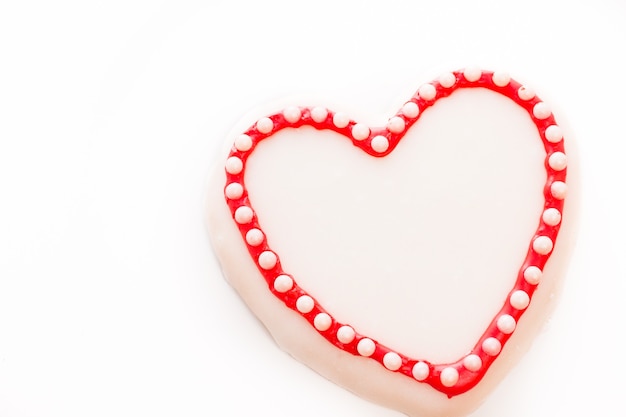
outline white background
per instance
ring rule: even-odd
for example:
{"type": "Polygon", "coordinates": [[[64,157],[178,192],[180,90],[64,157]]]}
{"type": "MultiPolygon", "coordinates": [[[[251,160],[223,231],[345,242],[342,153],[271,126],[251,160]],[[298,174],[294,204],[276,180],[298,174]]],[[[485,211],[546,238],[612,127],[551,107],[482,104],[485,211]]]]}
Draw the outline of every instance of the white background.
{"type": "Polygon", "coordinates": [[[262,104],[285,96],[314,94],[383,119],[421,84],[444,71],[471,65],[508,70],[515,78],[532,83],[541,97],[554,104],[556,116],[567,121],[578,142],[582,183],[582,212],[577,244],[561,301],[553,317],[528,354],[474,416],[483,417],[508,416],[624,415],[626,287],[626,229],[624,191],[624,49],[626,45],[626,5],[618,0],[589,2],[415,1],[341,2],[318,0],[308,2],[284,1],[180,1],[2,2],[0,16],[0,416],[297,416],[392,417],[400,414],[372,405],[333,385],[280,351],[224,280],[212,254],[204,224],[204,189],[209,170],[226,135],[244,114],[262,104]],[[374,108],[359,109],[369,99],[374,108]]]}

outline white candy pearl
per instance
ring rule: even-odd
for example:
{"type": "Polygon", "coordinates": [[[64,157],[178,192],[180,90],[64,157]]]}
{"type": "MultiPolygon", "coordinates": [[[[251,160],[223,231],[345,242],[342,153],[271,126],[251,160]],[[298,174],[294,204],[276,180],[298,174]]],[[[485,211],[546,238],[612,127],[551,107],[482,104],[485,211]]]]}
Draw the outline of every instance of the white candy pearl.
{"type": "Polygon", "coordinates": [[[430,371],[429,366],[425,362],[419,361],[413,366],[412,370],[412,374],[414,378],[418,381],[423,381],[429,377],[430,371]]]}
{"type": "Polygon", "coordinates": [[[243,152],[250,150],[252,146],[252,140],[249,135],[243,134],[238,136],[235,140],[235,148],[240,151],[243,152]]]}
{"type": "Polygon", "coordinates": [[[367,357],[371,356],[375,351],[375,344],[371,339],[367,338],[364,338],[359,341],[357,345],[357,349],[358,353],[362,356],[367,357]]]}
{"type": "Polygon", "coordinates": [[[302,114],[300,108],[293,106],[289,107],[288,107],[283,110],[283,116],[287,122],[291,123],[295,123],[299,121],[301,117],[302,114]]]}
{"type": "Polygon", "coordinates": [[[447,367],[442,370],[440,376],[440,380],[442,384],[446,387],[450,387],[455,386],[459,379],[459,373],[455,368],[451,367],[447,367]]]}
{"type": "Polygon", "coordinates": [[[393,352],[389,352],[384,355],[383,360],[383,365],[388,369],[392,371],[396,371],[400,368],[402,364],[402,360],[401,358],[397,353],[393,352]]]}
{"type": "Polygon", "coordinates": [[[558,209],[554,208],[548,208],[543,212],[542,219],[547,225],[551,226],[555,226],[559,224],[561,220],[561,214],[558,209]]]}
{"type": "Polygon", "coordinates": [[[480,68],[476,67],[469,67],[464,70],[463,75],[466,80],[471,82],[475,82],[479,80],[482,74],[482,72],[480,68]]]}
{"type": "Polygon", "coordinates": [[[474,372],[479,371],[482,366],[482,361],[480,357],[475,354],[471,354],[464,358],[463,362],[463,366],[468,370],[474,372]]]}
{"type": "Polygon", "coordinates": [[[227,159],[225,167],[226,171],[230,174],[235,175],[240,174],[243,169],[243,163],[241,159],[237,157],[233,156],[227,159]]]}
{"type": "Polygon", "coordinates": [[[482,349],[487,355],[491,356],[495,356],[499,354],[502,348],[501,344],[499,340],[493,337],[488,337],[490,338],[485,339],[482,344],[482,349]]]}
{"type": "Polygon", "coordinates": [[[521,290],[517,290],[511,294],[510,299],[510,303],[512,307],[518,310],[523,310],[527,308],[530,302],[530,297],[525,291],[521,290]]]}
{"type": "Polygon", "coordinates": [[[315,122],[320,123],[324,122],[327,118],[328,116],[328,111],[326,108],[322,107],[316,107],[311,110],[311,117],[315,122]]]}
{"type": "Polygon", "coordinates": [[[232,200],[240,198],[243,194],[243,188],[241,184],[237,183],[229,183],[225,189],[225,195],[227,198],[232,200]]]}
{"type": "Polygon", "coordinates": [[[338,128],[343,128],[347,126],[348,126],[350,120],[346,114],[338,112],[333,117],[333,124],[338,128]]]}
{"type": "Polygon", "coordinates": [[[405,128],[405,123],[404,121],[401,117],[395,116],[389,120],[387,124],[387,128],[390,132],[395,133],[399,133],[403,132],[405,128]]]}
{"type": "Polygon", "coordinates": [[[337,338],[341,343],[346,344],[351,343],[354,339],[356,335],[356,334],[353,328],[349,326],[345,325],[339,328],[337,332],[337,338]]]}
{"type": "Polygon", "coordinates": [[[504,314],[498,318],[497,323],[497,328],[504,334],[512,334],[516,327],[516,322],[512,315],[504,314]]]}
{"type": "Polygon", "coordinates": [[[251,208],[247,206],[241,206],[235,210],[235,221],[240,224],[246,224],[251,222],[253,217],[253,212],[251,208]]]}
{"type": "Polygon", "coordinates": [[[274,123],[271,119],[267,117],[262,117],[264,118],[259,119],[256,124],[256,128],[259,132],[263,134],[267,134],[271,132],[272,131],[274,127],[274,123]]]}
{"type": "Polygon", "coordinates": [[[567,156],[562,152],[555,152],[550,155],[550,156],[548,160],[548,164],[552,169],[556,171],[560,171],[564,170],[567,166],[567,156]]]}
{"type": "Polygon", "coordinates": [[[547,104],[543,102],[538,102],[533,108],[533,115],[538,119],[543,120],[548,118],[552,114],[550,109],[548,105],[547,104]]]}
{"type": "Polygon", "coordinates": [[[530,88],[525,86],[521,86],[518,91],[518,95],[522,100],[527,101],[528,101],[535,97],[535,92],[530,88]]]}
{"type": "Polygon", "coordinates": [[[534,239],[532,246],[534,251],[541,255],[547,255],[552,251],[553,247],[553,243],[551,239],[547,236],[539,236],[534,239]]]}
{"type": "Polygon", "coordinates": [[[436,95],[436,91],[435,87],[431,84],[424,84],[419,87],[418,91],[418,95],[425,100],[432,100],[434,99],[436,95]]]}
{"type": "Polygon", "coordinates": [[[551,184],[550,190],[551,194],[555,199],[562,200],[566,197],[567,193],[567,184],[561,181],[556,181],[551,184]]]}
{"type": "Polygon", "coordinates": [[[314,327],[319,331],[325,331],[329,329],[332,323],[332,320],[330,316],[326,313],[320,313],[315,316],[314,321],[314,327]]]}
{"type": "Polygon", "coordinates": [[[297,299],[296,303],[296,307],[299,312],[303,314],[304,314],[308,313],[312,311],[314,307],[314,301],[310,296],[306,295],[302,295],[297,299]]]}
{"type": "Polygon", "coordinates": [[[545,130],[545,134],[546,140],[552,143],[556,143],[560,142],[563,138],[563,135],[562,130],[559,126],[555,125],[551,125],[545,130]]]}
{"type": "Polygon", "coordinates": [[[536,266],[528,266],[530,267],[526,268],[523,275],[526,282],[532,285],[536,285],[540,282],[542,277],[542,273],[541,269],[536,266]]]}
{"type": "Polygon", "coordinates": [[[510,83],[510,79],[511,79],[509,74],[505,72],[495,72],[492,76],[492,80],[495,85],[499,87],[504,87],[510,83]]]}
{"type": "Polygon", "coordinates": [[[453,73],[449,72],[441,75],[438,80],[441,86],[445,88],[449,88],[453,86],[456,82],[456,77],[453,73]]]}
{"type": "Polygon", "coordinates": [[[263,232],[258,229],[254,228],[249,230],[246,234],[246,242],[251,246],[257,246],[261,244],[263,242],[264,238],[263,232]]]}
{"type": "Polygon", "coordinates": [[[403,115],[408,118],[416,118],[419,114],[419,108],[417,104],[415,102],[409,101],[403,105],[402,110],[401,110],[403,115]]]}
{"type": "Polygon", "coordinates": [[[274,281],[273,285],[275,290],[280,293],[284,293],[291,290],[293,287],[293,280],[290,276],[286,275],[279,275],[274,281]]]}
{"type": "Polygon", "coordinates": [[[275,267],[277,263],[277,258],[276,254],[270,251],[265,251],[260,254],[258,258],[258,262],[260,267],[265,270],[269,270],[275,267]]]}
{"type": "Polygon", "coordinates": [[[366,126],[364,124],[358,123],[352,126],[352,135],[355,140],[360,141],[365,139],[369,137],[370,133],[370,129],[366,126]]]}
{"type": "Polygon", "coordinates": [[[376,136],[372,139],[371,144],[372,149],[378,153],[382,153],[386,151],[389,147],[389,143],[387,138],[379,135],[380,136],[376,136]]]}

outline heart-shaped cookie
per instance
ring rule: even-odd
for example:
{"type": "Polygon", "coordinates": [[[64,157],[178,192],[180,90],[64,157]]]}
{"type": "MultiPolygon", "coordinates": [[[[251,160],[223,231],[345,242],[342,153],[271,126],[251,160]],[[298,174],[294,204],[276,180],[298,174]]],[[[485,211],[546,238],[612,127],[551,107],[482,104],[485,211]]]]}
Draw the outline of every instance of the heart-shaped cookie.
{"type": "MultiPolygon", "coordinates": [[[[554,250],[561,225],[566,187],[567,158],[565,154],[563,135],[548,106],[530,90],[503,73],[467,69],[450,73],[422,86],[383,127],[372,127],[324,107],[288,107],[282,111],[259,119],[248,129],[236,137],[223,168],[216,176],[221,182],[221,201],[213,203],[209,223],[214,245],[226,276],[285,349],[328,377],[362,395],[414,415],[459,414],[471,409],[489,390],[480,383],[488,374],[503,374],[492,369],[500,361],[509,340],[520,331],[520,321],[531,304],[535,303],[535,292],[544,279],[544,269],[554,250]],[[271,208],[258,210],[254,197],[263,191],[248,174],[256,151],[271,139],[289,141],[296,146],[288,152],[315,155],[316,142],[298,141],[295,132],[314,128],[320,142],[340,142],[351,146],[357,164],[381,164],[380,178],[396,153],[409,151],[401,148],[409,133],[417,132],[412,141],[419,141],[425,134],[418,131],[421,123],[448,98],[479,91],[498,98],[492,108],[508,107],[528,126],[520,129],[521,140],[506,142],[514,133],[474,131],[473,125],[465,125],[461,132],[470,136],[502,137],[501,143],[471,144],[463,151],[469,154],[482,148],[485,158],[499,159],[502,165],[489,168],[498,175],[527,147],[535,149],[527,156],[537,160],[519,168],[543,177],[540,181],[529,179],[540,203],[518,230],[505,232],[515,235],[518,243],[512,258],[516,264],[512,272],[510,265],[498,273],[504,276],[497,285],[483,282],[482,286],[499,286],[499,295],[488,303],[477,326],[470,326],[473,342],[437,359],[438,345],[429,350],[432,356],[420,354],[419,331],[420,322],[436,322],[441,299],[431,306],[432,314],[420,314],[415,323],[403,327],[416,342],[407,347],[400,337],[388,336],[375,325],[370,326],[382,313],[360,320],[359,308],[348,311],[341,308],[352,296],[361,300],[361,311],[368,308],[367,297],[346,285],[333,282],[315,292],[317,279],[326,274],[337,282],[336,274],[329,272],[306,278],[306,268],[299,268],[296,253],[310,253],[316,265],[323,264],[330,270],[351,249],[344,246],[333,249],[332,256],[300,248],[298,240],[305,238],[316,248],[328,248],[311,230],[288,237],[294,245],[272,243],[279,241],[277,224],[284,222],[287,233],[296,229],[282,213],[269,222],[271,208]],[[518,146],[504,162],[501,147],[518,146]],[[457,405],[456,396],[468,398],[469,407],[457,405]]],[[[357,239],[384,239],[392,242],[384,246],[395,253],[393,231],[373,226],[399,214],[393,204],[408,204],[396,195],[376,197],[391,202],[384,210],[371,212],[351,228],[342,229],[352,216],[341,209],[348,205],[352,211],[369,208],[375,204],[366,202],[352,206],[342,200],[351,193],[340,177],[325,183],[313,173],[308,175],[308,185],[300,178],[293,189],[306,188],[309,196],[318,183],[321,192],[293,211],[310,211],[308,222],[314,227],[322,223],[320,212],[326,219],[337,212],[338,222],[325,228],[335,230],[334,241],[363,232],[357,239]],[[318,210],[315,201],[337,201],[330,211],[318,210]]],[[[429,242],[405,246],[407,262],[420,262],[420,256],[429,257],[424,248],[448,252],[444,259],[459,260],[468,242],[457,245],[436,243],[431,237],[429,242]]],[[[391,182],[404,181],[401,189],[411,188],[414,181],[436,187],[439,175],[417,179],[401,170],[389,176],[391,182]]],[[[454,223],[460,216],[441,213],[440,207],[429,213],[418,207],[409,212],[433,222],[454,223]]],[[[521,204],[511,198],[502,208],[498,205],[508,197],[495,196],[492,209],[512,213],[521,204]]],[[[374,289],[374,297],[378,294],[389,301],[380,303],[407,310],[406,303],[395,303],[393,294],[374,289]]],[[[501,255],[492,248],[480,265],[487,269],[501,255]]],[[[301,161],[278,174],[275,184],[307,163],[301,161]]],[[[469,320],[475,309],[470,301],[462,318],[457,310],[454,321],[469,320]]],[[[434,293],[419,285],[412,290],[421,294],[417,299],[434,298],[434,293]]],[[[502,122],[496,114],[479,121],[482,126],[502,122]]],[[[362,272],[345,279],[358,286],[369,285],[359,281],[362,272]]],[[[457,112],[472,114],[472,97],[457,112]]],[[[294,193],[271,198],[278,205],[290,199],[294,193]]],[[[367,186],[350,198],[366,200],[367,186]]],[[[413,223],[413,215],[403,212],[401,217],[413,223]]],[[[463,284],[456,283],[456,292],[464,293],[463,284]]],[[[384,185],[375,192],[384,195],[388,187],[384,185]]],[[[509,217],[502,221],[514,224],[517,217],[509,217]]],[[[440,199],[442,194],[431,194],[429,199],[440,199]]],[[[413,281],[426,280],[430,277],[416,276],[413,281]]],[[[489,219],[497,228],[496,215],[489,219]]],[[[389,280],[388,276],[379,275],[379,281],[389,280]]],[[[459,123],[458,118],[450,117],[450,123],[459,123]]],[[[428,339],[438,339],[436,330],[428,339]]],[[[473,222],[470,215],[460,221],[473,222]]],[[[318,171],[326,169],[316,161],[318,171]]],[[[480,108],[485,103],[480,100],[475,103],[480,108]]],[[[360,256],[371,259],[375,253],[360,256]]],[[[494,234],[496,240],[507,236],[494,234]]],[[[473,234],[481,234],[482,226],[473,234]]],[[[271,170],[271,164],[261,169],[271,170]]],[[[339,160],[332,166],[343,165],[339,160]]]]}

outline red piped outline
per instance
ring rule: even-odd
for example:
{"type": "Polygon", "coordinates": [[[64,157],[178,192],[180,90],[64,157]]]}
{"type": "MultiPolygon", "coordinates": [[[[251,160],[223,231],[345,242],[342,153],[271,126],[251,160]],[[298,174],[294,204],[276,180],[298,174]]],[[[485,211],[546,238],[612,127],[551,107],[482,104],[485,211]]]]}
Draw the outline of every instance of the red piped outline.
{"type": "MultiPolygon", "coordinates": [[[[333,124],[334,112],[328,110],[328,116],[321,122],[314,121],[311,115],[312,107],[300,107],[301,117],[294,123],[287,122],[282,112],[268,116],[274,124],[270,133],[260,133],[254,125],[244,132],[252,141],[252,147],[244,152],[232,147],[229,157],[238,157],[243,163],[243,169],[236,174],[226,173],[226,185],[239,182],[244,190],[240,198],[226,200],[234,218],[236,209],[246,205],[255,211],[248,197],[244,179],[246,162],[259,142],[286,128],[313,127],[319,130],[332,130],[350,140],[354,145],[374,157],[384,157],[392,152],[412,125],[417,122],[423,113],[440,99],[447,97],[461,89],[483,87],[507,97],[526,111],[537,128],[546,151],[545,166],[547,178],[544,188],[544,209],[555,208],[562,214],[564,201],[551,195],[551,185],[557,181],[565,182],[567,169],[556,171],[548,165],[549,156],[556,152],[564,152],[564,140],[553,143],[546,139],[545,130],[556,123],[552,114],[544,119],[539,119],[533,115],[533,107],[541,101],[537,96],[527,101],[520,98],[518,92],[523,85],[511,79],[505,86],[498,86],[493,81],[493,72],[482,71],[479,80],[470,81],[465,78],[463,71],[452,72],[455,78],[454,85],[445,87],[437,80],[431,82],[436,91],[435,97],[428,101],[416,93],[409,99],[419,107],[419,115],[414,118],[405,117],[400,109],[396,115],[404,120],[406,127],[401,133],[392,133],[385,127],[370,127],[370,135],[364,140],[355,140],[350,133],[356,121],[350,120],[347,126],[339,128],[333,124]],[[386,137],[389,142],[389,148],[379,154],[370,147],[372,138],[379,135],[386,137]]],[[[372,339],[376,347],[370,358],[384,366],[383,359],[388,352],[397,352],[402,360],[400,368],[395,371],[414,379],[412,373],[413,366],[418,362],[425,362],[429,368],[429,376],[423,382],[451,397],[464,393],[474,387],[484,376],[498,355],[489,355],[482,350],[482,344],[488,338],[496,338],[503,347],[512,335],[503,333],[497,327],[497,319],[504,314],[512,316],[517,324],[526,309],[518,310],[511,305],[509,300],[512,293],[519,290],[526,292],[531,299],[537,287],[524,280],[524,270],[530,266],[536,266],[542,271],[551,254],[542,255],[533,250],[533,241],[540,236],[548,236],[555,244],[561,222],[555,226],[547,225],[540,217],[538,227],[530,243],[526,257],[519,270],[515,283],[502,306],[470,352],[455,362],[439,364],[406,356],[387,347],[372,339]],[[445,386],[440,379],[441,372],[450,366],[458,371],[459,379],[453,386],[445,386]],[[471,354],[477,354],[482,359],[482,367],[477,371],[468,371],[463,364],[464,357],[471,354]]],[[[262,243],[254,247],[246,243],[246,233],[253,228],[263,230],[255,213],[251,221],[244,224],[237,224],[243,239],[253,260],[268,285],[270,291],[288,307],[303,317],[314,327],[314,318],[321,313],[328,313],[332,320],[330,328],[317,332],[339,349],[358,356],[357,343],[368,336],[357,333],[352,342],[343,345],[337,338],[337,330],[346,323],[337,322],[314,298],[298,285],[295,278],[293,288],[283,294],[275,290],[273,284],[278,275],[291,275],[282,269],[279,256],[275,266],[268,270],[263,269],[258,262],[259,255],[265,251],[271,251],[265,235],[262,243]],[[314,301],[314,308],[309,313],[300,313],[296,307],[297,298],[304,295],[310,295],[314,301]]]]}

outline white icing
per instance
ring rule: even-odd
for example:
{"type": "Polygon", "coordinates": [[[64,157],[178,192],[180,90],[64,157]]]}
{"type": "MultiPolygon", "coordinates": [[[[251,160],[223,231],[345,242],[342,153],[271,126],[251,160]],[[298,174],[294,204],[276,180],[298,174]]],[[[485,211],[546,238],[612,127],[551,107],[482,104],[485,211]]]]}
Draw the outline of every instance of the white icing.
{"type": "Polygon", "coordinates": [[[561,213],[555,208],[549,208],[544,211],[544,212],[542,216],[542,220],[548,225],[551,226],[555,226],[559,224],[561,220],[561,213]]]}
{"type": "Polygon", "coordinates": [[[276,254],[270,251],[263,251],[259,256],[258,260],[259,266],[263,269],[268,270],[273,269],[277,262],[277,258],[276,254]]]}
{"type": "Polygon", "coordinates": [[[226,162],[225,168],[228,173],[234,175],[238,174],[242,171],[243,167],[243,163],[240,158],[233,156],[234,157],[229,157],[226,162]]]}
{"type": "Polygon", "coordinates": [[[567,184],[561,181],[556,181],[552,183],[550,187],[552,196],[557,199],[562,200],[566,197],[567,193],[567,184]]]}
{"type": "Polygon", "coordinates": [[[562,129],[557,125],[552,125],[547,128],[546,127],[545,136],[548,141],[552,143],[557,143],[561,141],[563,137],[562,129]]]}
{"type": "Polygon", "coordinates": [[[271,119],[267,117],[262,117],[264,118],[259,119],[257,123],[256,124],[256,128],[259,132],[263,134],[267,134],[271,132],[274,128],[274,124],[272,120],[271,119]]]}
{"type": "Polygon", "coordinates": [[[396,371],[397,370],[401,367],[402,363],[402,359],[401,358],[397,353],[393,352],[389,352],[384,355],[383,359],[383,363],[386,368],[392,371],[396,371]]]}
{"type": "Polygon", "coordinates": [[[404,120],[400,117],[394,116],[388,121],[387,126],[388,130],[393,133],[399,133],[403,132],[405,128],[405,124],[404,120]]]}
{"type": "Polygon", "coordinates": [[[481,69],[477,67],[469,67],[464,70],[463,75],[466,80],[472,82],[478,81],[481,77],[482,73],[481,69]]]}
{"type": "Polygon", "coordinates": [[[544,255],[548,254],[552,251],[553,247],[553,243],[551,239],[547,236],[539,236],[533,240],[533,250],[539,254],[544,255]]]}
{"type": "Polygon", "coordinates": [[[508,73],[504,72],[500,72],[496,71],[492,76],[492,80],[495,85],[499,87],[503,87],[509,84],[511,78],[510,77],[508,73]]]}
{"type": "Polygon", "coordinates": [[[293,280],[290,276],[286,275],[279,275],[274,281],[273,285],[275,290],[280,293],[284,293],[291,290],[293,287],[293,280]]]}
{"type": "Polygon", "coordinates": [[[301,117],[301,109],[295,106],[289,106],[291,107],[287,107],[283,112],[283,115],[286,120],[290,123],[295,123],[299,121],[301,117]]]}
{"type": "Polygon", "coordinates": [[[524,278],[529,284],[534,285],[538,285],[541,280],[543,272],[542,273],[541,269],[536,266],[530,266],[524,270],[524,278]]]}
{"type": "Polygon", "coordinates": [[[438,80],[442,87],[447,88],[449,88],[453,86],[456,82],[456,78],[454,74],[450,72],[444,74],[440,76],[439,80],[438,80]]]}
{"type": "Polygon", "coordinates": [[[440,380],[443,385],[447,387],[451,387],[455,385],[458,381],[459,377],[459,373],[455,368],[451,367],[447,367],[442,370],[440,376],[440,380]]]}
{"type": "Polygon", "coordinates": [[[359,141],[365,139],[370,136],[368,135],[370,134],[370,130],[367,126],[363,124],[357,123],[352,128],[352,135],[354,139],[359,141]]]}
{"type": "Polygon", "coordinates": [[[410,118],[416,118],[419,114],[419,108],[417,104],[414,102],[410,101],[406,103],[405,103],[403,107],[402,108],[402,113],[405,117],[410,118]]]}
{"type": "Polygon", "coordinates": [[[425,100],[433,100],[436,96],[436,90],[435,88],[432,84],[428,83],[424,84],[419,87],[418,92],[419,96],[425,100]]]}
{"type": "Polygon", "coordinates": [[[310,296],[306,295],[302,295],[297,299],[296,303],[296,307],[298,311],[304,314],[308,313],[312,311],[314,307],[314,301],[310,296]]]}
{"type": "Polygon", "coordinates": [[[254,228],[249,230],[246,234],[246,241],[249,245],[253,246],[257,246],[261,244],[263,242],[264,238],[263,232],[258,229],[254,228]]]}
{"type": "Polygon", "coordinates": [[[521,86],[518,90],[518,94],[519,98],[525,101],[528,101],[535,97],[535,93],[534,90],[529,87],[525,86],[521,86]]]}
{"type": "Polygon", "coordinates": [[[564,170],[567,166],[567,157],[564,153],[560,152],[554,152],[549,156],[548,163],[550,167],[556,171],[560,171],[564,170]]]}
{"type": "Polygon", "coordinates": [[[240,134],[235,140],[234,144],[236,149],[243,152],[244,151],[248,151],[252,146],[252,142],[251,137],[245,134],[240,134]]]}
{"type": "Polygon", "coordinates": [[[498,318],[497,323],[497,327],[502,333],[506,334],[510,334],[514,331],[516,326],[516,322],[514,318],[511,316],[507,314],[503,314],[498,318]]]}
{"type": "Polygon", "coordinates": [[[471,354],[464,358],[463,362],[463,366],[468,370],[474,372],[479,371],[482,366],[482,361],[480,357],[475,354],[471,354]]]}
{"type": "Polygon", "coordinates": [[[237,208],[235,212],[235,221],[240,224],[245,224],[250,223],[253,217],[253,212],[251,208],[247,206],[242,206],[238,208],[237,208]]]}
{"type": "Polygon", "coordinates": [[[324,122],[327,119],[328,115],[328,111],[326,108],[322,107],[314,107],[311,111],[311,117],[315,122],[320,123],[324,122]]]}
{"type": "Polygon", "coordinates": [[[487,355],[491,356],[495,356],[499,354],[501,350],[502,346],[499,340],[493,337],[488,337],[490,338],[485,339],[482,344],[482,349],[487,355]]]}
{"type": "Polygon", "coordinates": [[[353,328],[347,325],[345,325],[340,327],[337,331],[337,338],[341,343],[346,344],[350,343],[354,340],[355,336],[355,332],[353,328]]]}
{"type": "Polygon", "coordinates": [[[350,121],[349,117],[344,113],[339,112],[334,114],[333,119],[333,124],[338,128],[342,128],[347,127],[350,121]]]}
{"type": "Polygon", "coordinates": [[[389,145],[388,139],[386,137],[382,136],[379,135],[374,137],[371,142],[371,146],[373,150],[379,153],[383,153],[384,152],[388,149],[389,145]]]}
{"type": "Polygon", "coordinates": [[[512,307],[518,310],[523,310],[527,308],[529,304],[530,299],[529,295],[525,291],[521,290],[517,290],[512,293],[510,299],[510,303],[512,307]]]}
{"type": "Polygon", "coordinates": [[[412,374],[415,379],[419,381],[422,381],[428,378],[428,377],[430,373],[429,365],[424,362],[420,361],[416,363],[415,364],[412,369],[412,374]]]}
{"type": "Polygon", "coordinates": [[[236,199],[240,198],[243,194],[243,187],[238,183],[230,183],[225,189],[225,193],[226,197],[232,200],[232,199],[236,199]]]}
{"type": "Polygon", "coordinates": [[[538,102],[533,108],[533,115],[538,119],[542,120],[547,118],[551,116],[551,111],[549,107],[546,103],[542,102],[538,102]]]}

